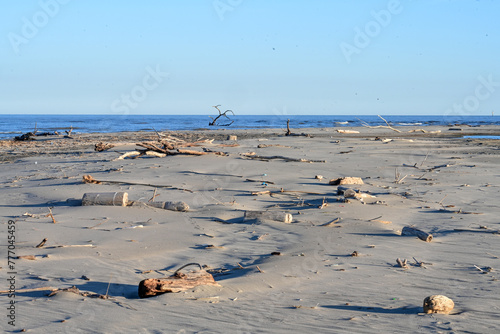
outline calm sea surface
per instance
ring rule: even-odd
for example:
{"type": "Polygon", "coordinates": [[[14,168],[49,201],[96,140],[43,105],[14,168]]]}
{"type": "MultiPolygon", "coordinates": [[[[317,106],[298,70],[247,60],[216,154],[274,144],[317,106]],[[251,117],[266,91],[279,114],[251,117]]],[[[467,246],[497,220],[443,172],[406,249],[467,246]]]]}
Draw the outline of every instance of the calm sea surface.
{"type": "MultiPolygon", "coordinates": [[[[36,125],[39,132],[63,131],[72,127],[75,133],[140,131],[152,131],[153,128],[159,131],[170,130],[189,130],[205,128],[215,129],[228,127],[209,127],[208,125],[211,120],[208,115],[18,115],[5,115],[0,115],[0,139],[8,139],[20,134],[33,131],[36,125]]],[[[320,128],[327,127],[360,126],[362,120],[372,125],[385,125],[383,121],[375,115],[358,115],[354,116],[346,115],[258,115],[230,115],[230,119],[234,121],[228,128],[241,129],[285,128],[287,119],[290,119],[291,128],[320,128]]],[[[415,125],[423,126],[434,125],[464,124],[475,125],[484,125],[493,124],[500,125],[500,116],[384,116],[385,120],[396,126],[415,125]]],[[[221,117],[221,124],[227,121],[221,117]]]]}

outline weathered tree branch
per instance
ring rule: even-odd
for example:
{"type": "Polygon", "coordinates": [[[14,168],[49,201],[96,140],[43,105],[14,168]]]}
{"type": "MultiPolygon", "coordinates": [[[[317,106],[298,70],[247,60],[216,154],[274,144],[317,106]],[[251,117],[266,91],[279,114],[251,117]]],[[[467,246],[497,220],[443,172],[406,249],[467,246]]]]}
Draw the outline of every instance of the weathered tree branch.
{"type": "Polygon", "coordinates": [[[210,116],[209,116],[212,120],[213,121],[209,123],[209,126],[216,126],[214,125],[223,126],[228,126],[235,122],[234,121],[230,119],[227,115],[228,112],[230,112],[234,115],[235,115],[233,111],[231,110],[227,110],[224,112],[222,112],[219,108],[220,105],[215,105],[217,106],[212,106],[217,109],[219,113],[219,115],[214,118],[210,116]],[[217,120],[223,116],[226,118],[232,122],[225,124],[216,124],[217,120]]]}

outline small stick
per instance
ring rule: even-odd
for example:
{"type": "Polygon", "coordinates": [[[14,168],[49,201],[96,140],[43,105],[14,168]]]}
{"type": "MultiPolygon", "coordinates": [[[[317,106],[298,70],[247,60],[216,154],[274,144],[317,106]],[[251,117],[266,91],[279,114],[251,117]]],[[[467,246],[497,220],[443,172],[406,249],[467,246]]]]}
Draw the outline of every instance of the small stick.
{"type": "Polygon", "coordinates": [[[162,138],[159,132],[154,128],[152,128],[156,133],[158,137],[158,141],[161,142],[162,140],[162,138]]]}
{"type": "Polygon", "coordinates": [[[440,205],[444,205],[442,203],[444,200],[448,195],[448,194],[444,196],[438,203],[440,205]]]}
{"type": "Polygon", "coordinates": [[[425,269],[427,268],[424,266],[424,262],[420,261],[418,261],[414,256],[413,259],[415,261],[416,265],[425,269]]]}
{"type": "Polygon", "coordinates": [[[108,294],[112,278],[113,278],[113,274],[111,274],[110,278],[106,292],[104,299],[108,299],[108,294]]]}
{"type": "MultiPolygon", "coordinates": [[[[43,291],[48,290],[53,291],[58,290],[58,288],[52,287],[38,287],[40,288],[35,288],[17,289],[16,291],[17,293],[21,293],[39,291],[43,291]]],[[[3,294],[12,293],[12,290],[2,290],[1,289],[0,294],[3,294]]]]}
{"type": "Polygon", "coordinates": [[[148,202],[150,202],[154,201],[154,199],[158,196],[160,196],[156,194],[157,190],[157,188],[155,187],[153,195],[151,199],[150,198],[148,202]]]}
{"type": "Polygon", "coordinates": [[[340,222],[341,218],[339,217],[331,221],[322,225],[319,225],[325,227],[332,226],[337,223],[340,222]]]}
{"type": "Polygon", "coordinates": [[[476,265],[473,266],[481,272],[484,273],[485,271],[476,265]]]}
{"type": "Polygon", "coordinates": [[[95,225],[90,227],[85,227],[88,229],[92,229],[99,226],[107,221],[107,219],[95,225]]]}
{"type": "Polygon", "coordinates": [[[51,247],[49,248],[59,248],[76,247],[95,247],[94,245],[90,244],[85,244],[83,245],[59,245],[51,247]]]}
{"type": "Polygon", "coordinates": [[[497,256],[490,253],[486,253],[486,254],[491,256],[497,259],[499,259],[500,257],[497,256]]]}
{"type": "Polygon", "coordinates": [[[46,217],[50,216],[54,224],[55,224],[57,223],[53,215],[51,208],[47,208],[49,209],[49,214],[46,215],[46,217]]]}
{"type": "Polygon", "coordinates": [[[47,238],[45,238],[34,248],[39,248],[43,247],[46,242],[47,242],[47,238]]]}
{"type": "Polygon", "coordinates": [[[326,197],[323,197],[323,201],[321,205],[320,204],[319,209],[322,209],[328,206],[328,203],[326,201],[326,197]]]}
{"type": "Polygon", "coordinates": [[[270,234],[266,233],[262,235],[261,235],[256,239],[258,240],[262,240],[267,236],[270,234]]]}
{"type": "Polygon", "coordinates": [[[260,273],[264,273],[263,272],[259,267],[260,266],[256,266],[256,267],[260,273]]]}
{"type": "Polygon", "coordinates": [[[421,163],[420,166],[422,166],[427,159],[430,151],[428,151],[425,157],[421,163]]]}
{"type": "Polygon", "coordinates": [[[247,182],[257,182],[271,184],[275,184],[274,182],[265,180],[258,180],[250,179],[246,179],[247,182]]]}

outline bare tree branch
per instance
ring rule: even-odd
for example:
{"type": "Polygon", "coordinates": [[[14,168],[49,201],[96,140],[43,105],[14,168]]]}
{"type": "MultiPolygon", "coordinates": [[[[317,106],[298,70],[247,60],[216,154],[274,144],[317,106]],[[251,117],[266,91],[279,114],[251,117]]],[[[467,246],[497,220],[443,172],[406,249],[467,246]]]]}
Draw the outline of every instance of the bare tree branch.
{"type": "Polygon", "coordinates": [[[214,118],[210,116],[209,116],[212,120],[213,121],[209,123],[209,126],[216,126],[214,125],[223,126],[228,126],[235,122],[233,121],[235,120],[231,120],[227,115],[228,112],[232,113],[234,117],[235,113],[231,110],[227,110],[223,112],[218,108],[222,105],[215,105],[217,106],[212,106],[217,109],[219,113],[219,115],[214,118]],[[223,116],[232,122],[229,123],[223,124],[216,124],[217,120],[223,116]]]}

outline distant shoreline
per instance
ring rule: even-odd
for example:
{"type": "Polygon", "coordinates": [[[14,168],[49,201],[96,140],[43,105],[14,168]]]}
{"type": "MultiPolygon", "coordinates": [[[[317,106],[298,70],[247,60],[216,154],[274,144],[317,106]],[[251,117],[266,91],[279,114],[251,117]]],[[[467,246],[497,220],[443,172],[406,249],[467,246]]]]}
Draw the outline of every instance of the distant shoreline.
{"type": "MultiPolygon", "coordinates": [[[[39,115],[33,114],[31,115],[0,115],[0,139],[9,139],[21,134],[34,131],[35,127],[40,132],[63,132],[72,128],[74,132],[85,133],[107,133],[147,131],[154,131],[201,130],[205,131],[222,130],[256,130],[285,128],[289,118],[291,128],[330,128],[360,126],[367,124],[372,126],[387,125],[383,119],[375,115],[251,115],[229,115],[230,119],[220,118],[216,126],[208,126],[212,119],[207,115],[39,115]],[[230,123],[230,126],[219,126],[230,123]]],[[[472,126],[489,125],[500,125],[500,116],[400,116],[394,115],[392,116],[383,116],[386,121],[393,126],[405,128],[415,126],[424,127],[440,125],[449,126],[456,124],[467,124],[472,126]]]]}

